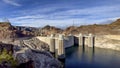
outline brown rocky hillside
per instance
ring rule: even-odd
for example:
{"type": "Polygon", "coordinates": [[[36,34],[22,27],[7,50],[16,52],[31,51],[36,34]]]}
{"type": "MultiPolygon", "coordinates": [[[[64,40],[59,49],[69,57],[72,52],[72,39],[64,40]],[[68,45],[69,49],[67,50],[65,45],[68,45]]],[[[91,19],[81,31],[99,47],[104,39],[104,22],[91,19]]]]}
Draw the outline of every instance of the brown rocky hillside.
{"type": "Polygon", "coordinates": [[[41,33],[44,35],[56,34],[60,33],[59,34],[63,32],[63,30],[59,28],[52,26],[47,25],[41,29],[41,33]]]}
{"type": "Polygon", "coordinates": [[[43,35],[47,36],[45,35],[56,34],[61,34],[59,33],[68,34],[77,34],[81,33],[86,34],[92,33],[97,35],[101,34],[99,35],[104,34],[120,34],[120,19],[117,19],[116,21],[110,24],[103,25],[101,24],[85,25],[79,26],[80,27],[74,26],[72,26],[68,27],[64,30],[61,29],[53,26],[50,26],[48,25],[42,28],[27,27],[19,26],[13,26],[8,22],[0,22],[0,39],[16,38],[23,37],[30,37],[43,35]]]}
{"type": "Polygon", "coordinates": [[[15,30],[14,32],[14,27],[8,22],[0,22],[0,39],[6,39],[15,37],[16,35],[15,30]]]}
{"type": "Polygon", "coordinates": [[[17,26],[13,26],[9,23],[11,22],[0,22],[0,40],[7,39],[5,40],[12,39],[23,37],[30,37],[35,35],[35,32],[33,32],[37,29],[31,27],[27,27],[17,26]]]}
{"type": "Polygon", "coordinates": [[[120,19],[117,19],[116,21],[110,24],[110,25],[114,26],[113,25],[119,26],[120,24],[120,19]]]}
{"type": "Polygon", "coordinates": [[[117,19],[116,21],[110,24],[104,25],[100,24],[86,25],[78,27],[72,26],[65,29],[63,33],[68,34],[77,34],[81,33],[85,34],[92,33],[97,35],[102,34],[120,34],[120,19],[117,19]]]}

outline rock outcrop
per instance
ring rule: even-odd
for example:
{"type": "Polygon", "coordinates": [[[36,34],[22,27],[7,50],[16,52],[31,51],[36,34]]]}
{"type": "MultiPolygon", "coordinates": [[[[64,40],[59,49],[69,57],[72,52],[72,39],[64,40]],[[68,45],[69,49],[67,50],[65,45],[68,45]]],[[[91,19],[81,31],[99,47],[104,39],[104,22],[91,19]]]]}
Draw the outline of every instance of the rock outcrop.
{"type": "Polygon", "coordinates": [[[37,28],[29,27],[16,26],[12,26],[10,22],[0,22],[0,41],[5,41],[6,42],[7,41],[12,42],[10,41],[14,41],[14,39],[24,37],[31,37],[35,36],[35,31],[37,31],[37,28]]]}
{"type": "Polygon", "coordinates": [[[49,49],[49,45],[45,43],[44,43],[38,39],[34,37],[35,38],[32,38],[28,40],[22,40],[21,43],[31,49],[35,50],[39,50],[48,51],[49,49]]]}
{"type": "Polygon", "coordinates": [[[48,54],[50,53],[45,52],[35,51],[28,48],[23,48],[23,49],[17,52],[16,51],[16,55],[15,53],[17,59],[19,62],[19,64],[25,63],[31,60],[33,61],[33,64],[34,68],[60,68],[60,64],[61,66],[60,62],[57,61],[59,60],[57,60],[53,57],[48,54]]]}
{"type": "Polygon", "coordinates": [[[33,66],[36,68],[61,68],[61,64],[58,60],[54,58],[48,50],[49,50],[49,46],[46,44],[42,42],[35,38],[33,38],[28,40],[14,41],[16,42],[14,44],[18,45],[14,47],[15,53],[14,52],[14,56],[19,62],[19,64],[22,64],[30,61],[31,59],[33,62],[33,66]]]}
{"type": "Polygon", "coordinates": [[[4,39],[8,40],[9,39],[16,37],[16,32],[15,34],[14,27],[8,22],[0,22],[0,41],[4,39]]]}
{"type": "Polygon", "coordinates": [[[34,31],[38,31],[38,29],[34,27],[28,27],[18,26],[14,26],[14,27],[16,31],[16,35],[17,33],[18,37],[31,37],[36,36],[36,32],[34,31]]]}
{"type": "Polygon", "coordinates": [[[52,26],[46,25],[45,27],[41,28],[41,31],[43,35],[44,35],[57,34],[59,34],[63,32],[63,30],[59,28],[52,26]]]}
{"type": "Polygon", "coordinates": [[[77,27],[75,26],[71,26],[67,28],[63,31],[63,33],[68,34],[77,34],[81,33],[86,34],[90,33],[98,35],[109,35],[107,34],[115,35],[119,35],[120,33],[120,19],[117,19],[116,21],[110,24],[97,24],[89,25],[85,25],[77,27]]]}
{"type": "Polygon", "coordinates": [[[120,19],[117,19],[117,20],[111,23],[110,25],[114,26],[112,25],[116,26],[114,25],[119,26],[120,24],[120,19]]]}
{"type": "Polygon", "coordinates": [[[120,42],[120,37],[119,39],[120,35],[98,35],[100,36],[96,36],[95,39],[95,47],[103,48],[116,50],[120,51],[120,44],[119,46],[120,42]]]}
{"type": "MultiPolygon", "coordinates": [[[[55,59],[49,51],[49,47],[48,44],[44,43],[41,41],[40,41],[36,38],[33,38],[29,39],[24,39],[24,40],[22,39],[16,40],[13,42],[11,42],[11,44],[2,43],[1,41],[0,46],[0,50],[2,53],[3,49],[6,49],[9,55],[9,51],[11,55],[12,52],[14,58],[17,62],[18,66],[17,64],[17,68],[60,68],[62,67],[61,62],[59,62],[56,58],[55,59]]],[[[0,64],[1,67],[1,65],[4,66],[4,64],[0,64]]],[[[6,62],[8,62],[7,60],[6,62]]]]}

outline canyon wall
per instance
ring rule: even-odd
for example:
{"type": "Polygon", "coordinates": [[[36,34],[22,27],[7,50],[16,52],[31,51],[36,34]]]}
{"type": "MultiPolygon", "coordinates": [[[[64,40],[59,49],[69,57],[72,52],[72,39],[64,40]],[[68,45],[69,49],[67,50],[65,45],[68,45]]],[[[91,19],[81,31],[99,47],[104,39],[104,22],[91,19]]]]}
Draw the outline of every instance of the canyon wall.
{"type": "Polygon", "coordinates": [[[116,50],[119,50],[120,52],[120,35],[98,35],[100,36],[95,36],[95,47],[104,48],[116,50]]]}

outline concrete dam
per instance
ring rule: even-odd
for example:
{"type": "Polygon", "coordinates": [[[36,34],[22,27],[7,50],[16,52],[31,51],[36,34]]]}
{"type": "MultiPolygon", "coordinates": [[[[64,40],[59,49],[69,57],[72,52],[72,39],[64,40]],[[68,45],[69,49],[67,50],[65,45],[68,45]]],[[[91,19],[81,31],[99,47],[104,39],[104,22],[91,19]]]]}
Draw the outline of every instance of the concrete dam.
{"type": "Polygon", "coordinates": [[[43,42],[48,44],[50,49],[51,54],[52,53],[55,53],[56,55],[56,57],[60,58],[58,57],[62,58],[60,57],[65,58],[65,48],[71,47],[75,45],[83,46],[94,47],[94,38],[95,36],[91,34],[87,35],[79,34],[78,36],[70,35],[66,36],[61,34],[57,35],[50,34],[52,35],[47,37],[39,36],[37,37],[39,40],[43,42]]]}

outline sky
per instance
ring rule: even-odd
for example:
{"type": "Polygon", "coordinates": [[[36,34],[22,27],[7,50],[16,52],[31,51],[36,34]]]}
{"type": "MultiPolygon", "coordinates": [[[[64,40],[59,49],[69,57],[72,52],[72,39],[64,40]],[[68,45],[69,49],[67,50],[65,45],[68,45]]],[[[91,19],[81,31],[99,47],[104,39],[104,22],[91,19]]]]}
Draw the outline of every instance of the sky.
{"type": "Polygon", "coordinates": [[[40,27],[47,25],[62,27],[65,27],[73,25],[78,26],[82,25],[97,24],[103,24],[111,22],[119,18],[120,18],[120,0],[0,0],[0,21],[4,21],[5,18],[9,19],[12,25],[23,26],[40,27]]]}

